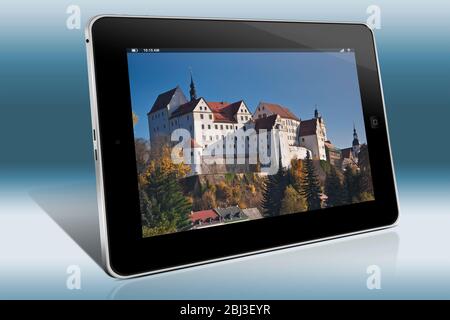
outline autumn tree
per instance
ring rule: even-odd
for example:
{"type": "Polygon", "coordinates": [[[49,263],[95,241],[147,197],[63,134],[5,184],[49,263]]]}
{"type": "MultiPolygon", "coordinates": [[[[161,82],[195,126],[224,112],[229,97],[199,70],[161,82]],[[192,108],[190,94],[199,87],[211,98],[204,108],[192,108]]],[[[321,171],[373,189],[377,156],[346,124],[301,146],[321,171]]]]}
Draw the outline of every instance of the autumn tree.
{"type": "Polygon", "coordinates": [[[183,195],[182,189],[178,179],[185,177],[189,171],[189,167],[183,164],[176,164],[171,161],[169,148],[164,148],[160,160],[151,160],[145,172],[139,176],[140,199],[141,203],[141,210],[143,217],[143,222],[146,228],[145,232],[152,234],[156,230],[161,233],[167,233],[182,230],[189,226],[189,214],[191,210],[191,203],[188,198],[183,195]]]}
{"type": "Polygon", "coordinates": [[[287,214],[305,211],[307,209],[305,200],[301,194],[291,185],[288,185],[285,190],[284,195],[281,206],[281,214],[287,214]]]}
{"type": "Polygon", "coordinates": [[[150,157],[150,149],[149,145],[148,140],[147,140],[140,138],[136,138],[135,141],[135,148],[136,162],[138,174],[142,174],[148,166],[150,157]]]}

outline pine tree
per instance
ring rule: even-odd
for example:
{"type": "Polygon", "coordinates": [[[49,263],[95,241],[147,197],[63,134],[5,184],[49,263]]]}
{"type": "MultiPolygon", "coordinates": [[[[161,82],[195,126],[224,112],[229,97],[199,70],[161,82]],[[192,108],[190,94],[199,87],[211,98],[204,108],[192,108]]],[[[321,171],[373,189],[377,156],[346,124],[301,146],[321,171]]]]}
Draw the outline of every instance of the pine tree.
{"type": "Polygon", "coordinates": [[[302,170],[301,193],[305,198],[308,210],[315,210],[321,208],[321,200],[320,198],[321,194],[321,190],[319,182],[314,166],[313,161],[310,157],[310,155],[308,151],[302,170]]]}
{"type": "Polygon", "coordinates": [[[183,194],[179,182],[174,172],[164,172],[158,165],[154,171],[149,174],[148,178],[148,183],[145,190],[152,204],[151,208],[152,220],[152,227],[156,227],[162,225],[168,225],[177,230],[181,230],[189,225],[189,214],[191,209],[191,205],[188,200],[183,194]]]}
{"type": "Polygon", "coordinates": [[[266,216],[277,216],[281,214],[282,201],[284,197],[285,190],[287,186],[287,176],[286,171],[283,167],[281,161],[281,157],[280,157],[277,174],[273,175],[269,175],[264,184],[262,198],[261,206],[264,210],[266,216]]]}
{"type": "Polygon", "coordinates": [[[324,190],[327,197],[327,206],[329,207],[341,205],[345,203],[345,196],[346,194],[343,189],[343,186],[337,173],[335,166],[330,166],[330,170],[326,178],[324,190]]]}

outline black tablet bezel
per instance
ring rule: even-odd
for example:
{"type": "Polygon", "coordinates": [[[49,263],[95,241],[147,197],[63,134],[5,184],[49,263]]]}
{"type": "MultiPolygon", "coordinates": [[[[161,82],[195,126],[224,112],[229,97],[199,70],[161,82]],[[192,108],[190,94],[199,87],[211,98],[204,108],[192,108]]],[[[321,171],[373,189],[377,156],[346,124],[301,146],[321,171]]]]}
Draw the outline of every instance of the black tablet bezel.
{"type": "Polygon", "coordinates": [[[97,131],[97,140],[99,150],[98,169],[101,173],[101,198],[106,216],[108,270],[118,276],[126,277],[132,275],[156,272],[199,263],[333,237],[386,227],[394,224],[398,216],[396,192],[374,41],[372,31],[364,24],[228,20],[173,18],[103,16],[93,19],[88,27],[86,40],[95,77],[95,116],[94,127],[97,131]],[[328,208],[305,214],[295,214],[271,218],[146,238],[142,238],[132,120],[127,61],[127,48],[219,49],[223,48],[280,49],[304,49],[325,50],[329,48],[354,48],[357,67],[375,196],[375,200],[341,207],[328,208]],[[373,129],[371,122],[375,117],[379,124],[373,129]]]}

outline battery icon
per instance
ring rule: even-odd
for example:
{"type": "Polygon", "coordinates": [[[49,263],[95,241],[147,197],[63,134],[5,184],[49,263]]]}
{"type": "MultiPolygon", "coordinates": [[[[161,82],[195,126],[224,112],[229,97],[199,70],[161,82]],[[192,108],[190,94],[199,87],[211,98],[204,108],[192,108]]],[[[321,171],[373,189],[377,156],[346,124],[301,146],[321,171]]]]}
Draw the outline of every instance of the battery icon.
{"type": "Polygon", "coordinates": [[[138,51],[138,49],[134,48],[132,48],[131,51],[133,53],[137,53],[138,51]]]}

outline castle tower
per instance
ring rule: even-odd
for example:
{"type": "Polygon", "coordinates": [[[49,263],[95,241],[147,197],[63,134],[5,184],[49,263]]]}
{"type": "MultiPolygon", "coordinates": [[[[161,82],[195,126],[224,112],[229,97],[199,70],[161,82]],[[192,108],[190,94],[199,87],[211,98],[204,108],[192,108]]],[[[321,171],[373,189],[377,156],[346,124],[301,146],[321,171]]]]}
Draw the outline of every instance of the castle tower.
{"type": "Polygon", "coordinates": [[[316,118],[318,122],[318,125],[320,128],[322,132],[324,140],[325,141],[328,139],[327,136],[326,128],[325,123],[323,119],[321,114],[320,114],[318,110],[317,105],[315,105],[314,116],[315,120],[316,118]]]}
{"type": "Polygon", "coordinates": [[[190,100],[192,101],[196,99],[197,99],[196,90],[192,74],[192,70],[190,70],[190,75],[191,79],[190,86],[190,100]]]}
{"type": "Polygon", "coordinates": [[[353,126],[353,135],[352,150],[354,158],[357,159],[360,151],[360,145],[357,132],[354,124],[353,126]]]}

